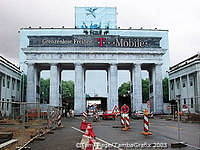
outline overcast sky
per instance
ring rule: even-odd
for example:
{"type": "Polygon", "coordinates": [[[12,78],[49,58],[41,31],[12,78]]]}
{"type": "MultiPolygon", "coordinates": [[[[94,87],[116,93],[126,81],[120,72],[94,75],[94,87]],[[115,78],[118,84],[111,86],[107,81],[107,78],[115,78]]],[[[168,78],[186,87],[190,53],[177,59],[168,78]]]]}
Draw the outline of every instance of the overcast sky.
{"type": "Polygon", "coordinates": [[[125,28],[131,27],[136,28],[144,27],[143,28],[156,28],[169,30],[169,46],[171,65],[172,65],[200,51],[200,0],[129,0],[0,0],[0,54],[15,63],[18,63],[19,41],[19,35],[17,31],[22,27],[26,27],[30,26],[35,27],[41,26],[46,27],[59,27],[63,26],[70,27],[74,27],[74,6],[112,6],[117,7],[118,14],[117,19],[118,26],[125,28]]]}

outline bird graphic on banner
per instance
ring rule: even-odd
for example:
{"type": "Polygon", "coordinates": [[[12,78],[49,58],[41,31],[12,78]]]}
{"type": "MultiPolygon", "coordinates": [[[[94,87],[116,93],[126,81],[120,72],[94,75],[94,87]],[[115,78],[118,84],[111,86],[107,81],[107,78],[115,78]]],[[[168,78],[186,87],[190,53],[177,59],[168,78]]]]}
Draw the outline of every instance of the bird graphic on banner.
{"type": "Polygon", "coordinates": [[[85,14],[88,16],[90,15],[93,16],[95,18],[96,18],[95,11],[98,9],[96,8],[87,8],[86,11],[90,12],[85,14]]]}

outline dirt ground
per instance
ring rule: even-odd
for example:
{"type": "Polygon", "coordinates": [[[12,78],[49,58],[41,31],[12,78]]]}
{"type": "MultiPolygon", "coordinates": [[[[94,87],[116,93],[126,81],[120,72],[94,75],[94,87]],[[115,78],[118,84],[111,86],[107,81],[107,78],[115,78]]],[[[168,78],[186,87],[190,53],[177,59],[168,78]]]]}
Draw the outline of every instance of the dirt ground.
{"type": "Polygon", "coordinates": [[[17,143],[13,144],[5,149],[6,150],[15,150],[16,148],[16,147],[24,145],[25,143],[31,139],[31,137],[32,137],[39,133],[40,131],[41,130],[45,128],[47,121],[45,120],[34,120],[30,121],[27,123],[20,123],[19,121],[13,120],[1,120],[0,123],[0,132],[12,132],[13,134],[13,139],[17,139],[18,141],[17,143]]]}

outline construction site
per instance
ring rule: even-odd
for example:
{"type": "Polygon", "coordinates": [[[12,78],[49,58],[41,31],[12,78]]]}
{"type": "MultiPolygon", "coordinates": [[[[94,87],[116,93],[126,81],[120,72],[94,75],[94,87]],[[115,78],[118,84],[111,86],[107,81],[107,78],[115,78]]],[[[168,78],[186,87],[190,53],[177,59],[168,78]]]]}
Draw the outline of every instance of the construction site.
{"type": "MultiPolygon", "coordinates": [[[[146,143],[146,147],[155,147],[165,149],[180,148],[185,150],[198,148],[200,139],[198,133],[200,120],[199,115],[180,113],[178,114],[149,116],[148,111],[144,112],[144,118],[133,118],[133,116],[129,115],[129,108],[125,107],[120,110],[116,106],[113,110],[111,115],[106,113],[100,114],[94,111],[92,114],[85,112],[80,116],[74,116],[74,114],[67,113],[67,116],[64,115],[62,108],[49,106],[46,110],[36,103],[27,103],[25,102],[21,103],[18,102],[14,103],[8,103],[19,107],[13,108],[12,115],[5,117],[1,114],[0,127],[0,149],[12,150],[41,149],[45,149],[48,147],[45,143],[55,143],[55,149],[59,147],[62,149],[69,144],[71,149],[86,149],[88,143],[90,149],[100,150],[101,149],[126,149],[128,146],[134,148],[138,146],[142,148],[141,142],[144,137],[146,143]],[[192,133],[185,130],[193,126],[195,133],[188,142],[188,136],[192,133]],[[176,145],[172,145],[176,141],[187,141],[184,146],[176,145]],[[175,131],[169,133],[165,132],[166,128],[169,128],[175,131]],[[132,139],[137,137],[133,143],[129,142],[128,138],[132,139]],[[155,145],[155,142],[162,144],[155,145]],[[177,121],[179,122],[179,126],[177,126],[177,121]],[[159,141],[157,137],[161,137],[159,141]],[[126,145],[128,141],[130,145],[126,145]],[[70,137],[74,134],[73,138],[70,137]],[[145,113],[148,115],[145,117],[145,113]],[[61,141],[65,139],[65,142],[61,141]]],[[[3,105],[7,105],[5,101],[3,105]]]]}
{"type": "Polygon", "coordinates": [[[176,2],[144,1],[123,0],[97,1],[86,0],[80,2],[72,0],[65,1],[61,0],[54,1],[26,0],[15,1],[7,0],[0,0],[0,15],[1,19],[0,42],[2,53],[0,53],[0,150],[138,150],[174,150],[200,150],[200,53],[196,51],[199,47],[197,35],[200,23],[195,22],[199,9],[197,3],[193,2],[187,3],[178,3],[175,7],[176,2]],[[193,9],[188,9],[191,3],[193,9]]]}

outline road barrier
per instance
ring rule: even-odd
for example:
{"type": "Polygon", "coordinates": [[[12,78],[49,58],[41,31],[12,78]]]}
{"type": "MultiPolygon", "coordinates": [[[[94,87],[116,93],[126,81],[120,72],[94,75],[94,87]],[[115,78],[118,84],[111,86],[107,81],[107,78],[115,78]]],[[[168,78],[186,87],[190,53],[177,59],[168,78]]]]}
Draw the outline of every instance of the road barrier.
{"type": "Polygon", "coordinates": [[[81,149],[84,150],[101,150],[100,143],[95,141],[96,134],[95,134],[91,123],[87,123],[87,127],[84,134],[82,135],[81,144],[81,149]]]}
{"type": "Polygon", "coordinates": [[[63,127],[62,124],[62,112],[61,108],[57,107],[49,106],[48,109],[48,123],[47,127],[50,129],[54,129],[58,127],[61,128],[59,127],[63,127]]]}
{"type": "Polygon", "coordinates": [[[93,122],[97,122],[99,119],[99,117],[98,112],[94,112],[93,115],[93,122]]]}
{"type": "Polygon", "coordinates": [[[121,118],[120,119],[122,127],[123,129],[125,126],[125,121],[123,115],[125,114],[121,114],[121,118]]]}
{"type": "Polygon", "coordinates": [[[96,136],[93,130],[93,128],[90,122],[89,124],[88,122],[86,130],[84,134],[84,135],[94,138],[96,136]]]}
{"type": "Polygon", "coordinates": [[[149,123],[148,114],[148,110],[144,110],[144,131],[141,133],[144,135],[152,135],[152,134],[149,130],[149,123]]]}
{"type": "Polygon", "coordinates": [[[59,127],[63,127],[62,123],[61,112],[59,112],[57,122],[57,126],[59,127]]]}
{"type": "Polygon", "coordinates": [[[80,127],[80,130],[85,131],[87,127],[88,122],[87,124],[86,120],[82,120],[80,127]]]}
{"type": "Polygon", "coordinates": [[[124,131],[128,131],[129,128],[130,130],[130,125],[129,112],[129,108],[125,103],[121,108],[121,118],[122,130],[124,131]]]}
{"type": "Polygon", "coordinates": [[[86,121],[87,119],[87,112],[84,112],[82,113],[84,118],[85,118],[86,121]]]}
{"type": "Polygon", "coordinates": [[[125,126],[129,128],[130,128],[130,121],[129,114],[125,114],[124,121],[125,119],[125,126]]]}

